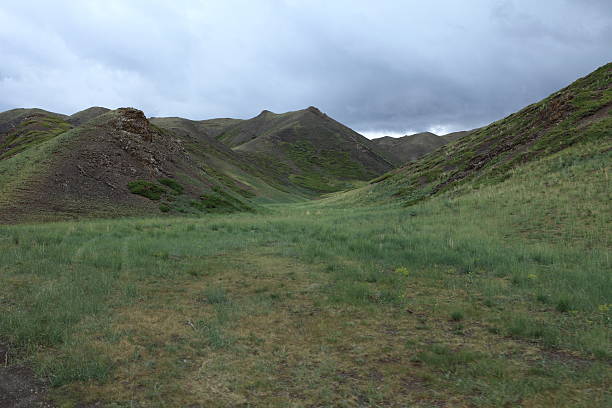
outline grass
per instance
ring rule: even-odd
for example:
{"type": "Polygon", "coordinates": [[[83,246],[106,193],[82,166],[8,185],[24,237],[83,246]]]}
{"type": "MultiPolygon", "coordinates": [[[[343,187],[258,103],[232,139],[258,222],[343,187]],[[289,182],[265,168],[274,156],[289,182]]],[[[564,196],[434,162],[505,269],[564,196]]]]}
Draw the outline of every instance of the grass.
{"type": "Polygon", "coordinates": [[[48,139],[40,139],[40,143],[27,143],[21,146],[26,146],[26,148],[18,154],[5,157],[0,160],[0,207],[11,203],[15,196],[47,171],[52,161],[50,157],[78,137],[79,129],[73,129],[57,134],[55,128],[50,134],[53,136],[48,139]]]}
{"type": "Polygon", "coordinates": [[[369,187],[315,202],[270,206],[266,213],[210,214],[200,218],[178,217],[89,221],[0,227],[0,339],[12,345],[11,363],[29,363],[52,384],[51,395],[61,407],[99,401],[117,406],[294,406],[518,406],[607,406],[610,400],[610,336],[612,283],[610,278],[609,179],[610,150],[600,142],[578,145],[514,170],[504,182],[488,186],[464,186],[408,208],[395,204],[373,207],[354,205],[368,200],[369,187]]]}

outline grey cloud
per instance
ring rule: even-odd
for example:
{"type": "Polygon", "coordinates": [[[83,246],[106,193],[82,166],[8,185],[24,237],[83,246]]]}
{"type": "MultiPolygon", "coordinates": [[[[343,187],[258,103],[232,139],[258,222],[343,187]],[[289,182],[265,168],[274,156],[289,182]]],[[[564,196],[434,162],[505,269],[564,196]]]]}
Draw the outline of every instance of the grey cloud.
{"type": "Polygon", "coordinates": [[[222,116],[249,117],[264,109],[280,112],[315,105],[335,118],[360,131],[382,131],[425,130],[438,127],[454,130],[479,126],[502,117],[545,96],[612,59],[612,9],[606,1],[573,0],[435,1],[296,1],[118,1],[7,1],[0,3],[0,110],[31,105],[68,114],[92,105],[141,107],[148,115],[175,115],[197,119],[222,116]]]}

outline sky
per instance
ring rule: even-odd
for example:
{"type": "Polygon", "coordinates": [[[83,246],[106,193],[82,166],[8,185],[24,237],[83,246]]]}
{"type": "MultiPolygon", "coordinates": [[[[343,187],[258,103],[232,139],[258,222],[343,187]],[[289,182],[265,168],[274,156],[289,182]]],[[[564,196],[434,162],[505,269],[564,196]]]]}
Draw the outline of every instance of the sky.
{"type": "Polygon", "coordinates": [[[490,123],[544,97],[612,60],[612,3],[608,0],[377,0],[218,0],[214,1],[96,0],[1,0],[0,5],[0,111],[21,107],[35,107],[68,114],[93,106],[117,107],[132,106],[143,110],[147,116],[178,116],[194,119],[221,117],[251,118],[266,108],[277,113],[315,106],[333,118],[370,137],[432,131],[438,134],[478,127],[490,123]]]}

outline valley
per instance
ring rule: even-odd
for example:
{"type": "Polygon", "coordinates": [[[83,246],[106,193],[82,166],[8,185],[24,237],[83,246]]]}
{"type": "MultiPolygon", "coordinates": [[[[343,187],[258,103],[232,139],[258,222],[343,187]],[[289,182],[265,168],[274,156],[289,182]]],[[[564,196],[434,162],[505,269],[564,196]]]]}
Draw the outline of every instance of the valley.
{"type": "MultiPolygon", "coordinates": [[[[38,379],[45,385],[36,403],[61,407],[394,406],[604,407],[610,405],[612,288],[611,244],[612,64],[608,64],[549,97],[492,124],[452,137],[413,158],[391,157],[386,150],[314,108],[280,114],[264,111],[254,118],[194,121],[180,118],[146,118],[139,109],[92,109],[70,116],[35,110],[0,113],[0,311],[0,349],[6,360],[0,379],[13,366],[24,370],[23,381],[38,379]]],[[[17,390],[5,388],[0,407],[18,403],[17,390]]]]}

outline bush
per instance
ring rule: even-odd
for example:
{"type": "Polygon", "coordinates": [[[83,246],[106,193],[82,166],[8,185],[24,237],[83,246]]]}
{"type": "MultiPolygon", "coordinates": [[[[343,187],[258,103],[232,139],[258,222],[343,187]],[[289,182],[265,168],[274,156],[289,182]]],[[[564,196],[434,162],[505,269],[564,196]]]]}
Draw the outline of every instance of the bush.
{"type": "Polygon", "coordinates": [[[464,316],[462,312],[460,311],[453,311],[450,316],[452,320],[457,322],[463,320],[464,316]]]}
{"type": "Polygon", "coordinates": [[[178,194],[182,194],[184,190],[184,187],[180,184],[174,180],[169,178],[161,178],[157,180],[162,184],[170,188],[175,192],[178,194]]]}
{"type": "Polygon", "coordinates": [[[151,182],[143,180],[136,180],[128,183],[128,188],[131,193],[143,196],[152,200],[159,200],[166,191],[163,187],[157,185],[151,182]]]}

